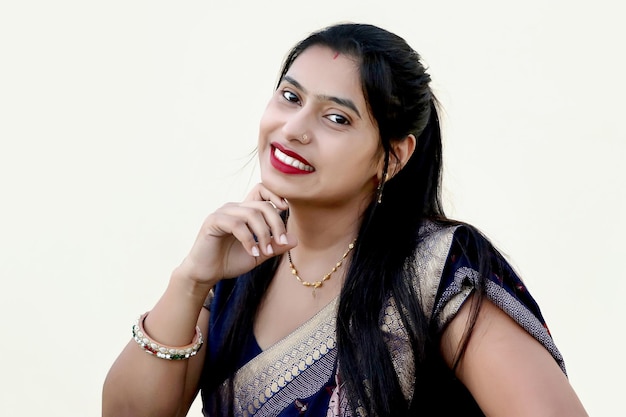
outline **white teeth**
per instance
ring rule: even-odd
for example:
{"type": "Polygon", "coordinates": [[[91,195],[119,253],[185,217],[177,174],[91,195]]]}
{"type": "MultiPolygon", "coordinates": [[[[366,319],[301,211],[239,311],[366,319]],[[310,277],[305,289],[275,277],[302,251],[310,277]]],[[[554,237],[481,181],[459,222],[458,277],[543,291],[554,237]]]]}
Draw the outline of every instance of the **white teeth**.
{"type": "Polygon", "coordinates": [[[285,164],[301,170],[310,172],[315,169],[311,166],[305,164],[287,155],[278,149],[279,148],[274,148],[274,156],[279,160],[285,164]]]}

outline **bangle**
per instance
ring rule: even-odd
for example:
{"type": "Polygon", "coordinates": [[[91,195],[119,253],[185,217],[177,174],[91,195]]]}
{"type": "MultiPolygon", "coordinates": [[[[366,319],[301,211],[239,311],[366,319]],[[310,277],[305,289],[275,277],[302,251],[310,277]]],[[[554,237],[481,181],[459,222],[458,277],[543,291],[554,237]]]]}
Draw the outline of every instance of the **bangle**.
{"type": "Polygon", "coordinates": [[[138,318],[137,322],[132,328],[132,332],[133,338],[144,351],[163,359],[172,360],[184,360],[196,355],[203,344],[203,337],[199,327],[195,327],[195,334],[190,344],[186,346],[178,347],[163,345],[153,340],[146,332],[143,325],[148,313],[148,311],[138,318]]]}

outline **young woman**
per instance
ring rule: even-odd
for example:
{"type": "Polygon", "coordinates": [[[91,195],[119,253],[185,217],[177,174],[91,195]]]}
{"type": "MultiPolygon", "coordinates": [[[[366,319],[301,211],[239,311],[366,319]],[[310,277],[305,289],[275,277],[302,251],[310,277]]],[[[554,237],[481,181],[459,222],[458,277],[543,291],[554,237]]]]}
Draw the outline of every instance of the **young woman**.
{"type": "Polygon", "coordinates": [[[441,143],[437,104],[418,54],[396,35],[371,25],[341,24],[316,32],[296,46],[287,58],[276,89],[261,120],[258,148],[262,180],[243,202],[226,204],[206,219],[187,258],[173,271],[169,286],[158,303],[133,326],[134,336],[112,367],[104,386],[102,414],[106,416],[184,416],[200,389],[206,416],[351,416],[429,416],[585,416],[585,412],[567,380],[562,358],[551,338],[537,306],[519,278],[493,246],[472,227],[445,218],[440,201],[441,143]]]}

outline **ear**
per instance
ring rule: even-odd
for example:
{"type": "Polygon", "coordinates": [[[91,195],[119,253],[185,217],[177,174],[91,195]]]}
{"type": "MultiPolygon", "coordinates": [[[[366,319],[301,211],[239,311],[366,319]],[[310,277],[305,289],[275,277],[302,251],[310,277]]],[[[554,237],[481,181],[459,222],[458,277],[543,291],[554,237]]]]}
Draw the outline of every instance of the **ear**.
{"type": "Polygon", "coordinates": [[[417,140],[413,134],[409,134],[402,140],[396,140],[391,142],[392,152],[390,155],[389,166],[388,168],[389,178],[393,178],[406,164],[415,150],[417,140]]]}

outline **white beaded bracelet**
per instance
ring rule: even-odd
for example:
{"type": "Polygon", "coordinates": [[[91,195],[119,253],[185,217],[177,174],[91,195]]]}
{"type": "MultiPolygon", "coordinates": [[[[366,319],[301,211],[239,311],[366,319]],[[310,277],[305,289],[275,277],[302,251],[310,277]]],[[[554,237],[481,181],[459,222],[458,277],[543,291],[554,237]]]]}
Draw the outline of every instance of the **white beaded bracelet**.
{"type": "Polygon", "coordinates": [[[184,360],[196,355],[203,344],[203,336],[198,326],[196,326],[195,333],[192,341],[189,345],[180,347],[174,347],[160,344],[152,339],[146,332],[144,328],[144,321],[148,314],[148,311],[138,318],[137,323],[133,326],[132,331],[133,338],[142,349],[148,353],[167,360],[184,360]]]}

